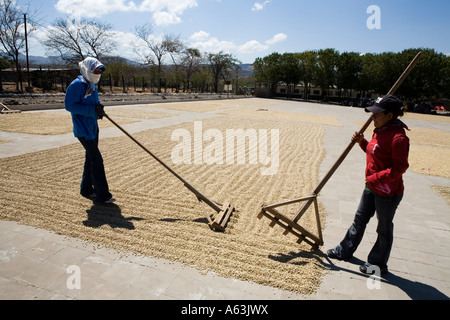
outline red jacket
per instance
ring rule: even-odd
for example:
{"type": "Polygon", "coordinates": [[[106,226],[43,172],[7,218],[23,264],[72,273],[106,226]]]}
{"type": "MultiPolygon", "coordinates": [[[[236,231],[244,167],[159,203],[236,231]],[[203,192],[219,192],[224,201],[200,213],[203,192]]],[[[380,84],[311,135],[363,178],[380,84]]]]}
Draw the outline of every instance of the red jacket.
{"type": "Polygon", "coordinates": [[[402,121],[397,120],[381,128],[375,128],[372,139],[369,143],[365,138],[359,145],[365,153],[367,161],[365,174],[368,188],[373,192],[383,196],[403,195],[404,189],[402,176],[406,171],[409,166],[408,162],[409,148],[409,139],[406,135],[405,130],[407,127],[402,121]]]}

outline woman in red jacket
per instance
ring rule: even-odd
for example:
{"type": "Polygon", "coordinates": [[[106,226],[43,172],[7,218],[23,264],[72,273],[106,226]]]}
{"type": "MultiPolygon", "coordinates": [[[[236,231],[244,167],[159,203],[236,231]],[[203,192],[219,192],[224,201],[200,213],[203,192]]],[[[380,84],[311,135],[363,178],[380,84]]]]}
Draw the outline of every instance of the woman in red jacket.
{"type": "Polygon", "coordinates": [[[343,260],[349,260],[353,255],[361,241],[367,224],[376,212],[378,220],[377,232],[378,236],[376,242],[368,256],[368,262],[359,267],[362,273],[374,273],[378,267],[381,274],[387,273],[388,269],[387,264],[393,242],[393,219],[397,208],[403,196],[404,188],[402,176],[408,168],[409,140],[405,132],[409,128],[397,118],[403,116],[403,105],[401,101],[392,95],[379,97],[374,105],[366,108],[366,112],[372,112],[375,129],[371,141],[367,141],[362,134],[355,133],[352,140],[358,143],[366,155],[367,161],[365,174],[366,184],[362,197],[353,222],[340,244],[334,248],[327,251],[328,257],[343,260]]]}

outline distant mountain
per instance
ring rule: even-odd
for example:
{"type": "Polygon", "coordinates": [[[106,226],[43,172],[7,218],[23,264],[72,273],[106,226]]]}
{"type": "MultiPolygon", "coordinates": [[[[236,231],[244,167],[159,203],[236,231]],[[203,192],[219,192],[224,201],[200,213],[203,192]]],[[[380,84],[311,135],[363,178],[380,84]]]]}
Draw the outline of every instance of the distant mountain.
{"type": "MultiPolygon", "coordinates": [[[[60,57],[56,56],[43,57],[39,56],[29,56],[29,59],[30,65],[37,66],[43,66],[60,65],[64,65],[63,61],[60,57]]],[[[24,55],[21,59],[25,60],[26,58],[24,55]]]]}
{"type": "Polygon", "coordinates": [[[252,77],[253,75],[254,69],[253,65],[249,64],[242,64],[240,65],[241,71],[241,77],[244,78],[252,77]]]}
{"type": "MultiPolygon", "coordinates": [[[[60,66],[65,65],[64,61],[58,56],[51,56],[47,57],[37,56],[29,56],[29,62],[31,67],[39,68],[40,67],[46,68],[50,66],[60,66]]],[[[240,73],[240,78],[247,78],[253,76],[254,69],[251,64],[240,64],[239,67],[241,68],[240,73]]],[[[123,58],[127,64],[136,66],[140,66],[139,62],[134,61],[129,59],[123,58]]],[[[19,57],[21,61],[26,61],[26,56],[21,53],[19,57]]]]}
{"type": "MultiPolygon", "coordinates": [[[[62,66],[66,64],[59,56],[50,56],[46,57],[40,56],[31,56],[30,54],[29,59],[30,66],[34,67],[38,67],[40,66],[44,67],[55,66],[62,66]]],[[[139,65],[139,63],[130,59],[122,58],[127,63],[131,65],[139,65]]],[[[26,61],[26,55],[22,54],[19,54],[19,59],[23,61],[26,61]]]]}
{"type": "MultiPolygon", "coordinates": [[[[33,56],[31,55],[28,57],[29,59],[30,66],[34,67],[38,67],[40,66],[45,67],[57,65],[64,65],[63,61],[60,57],[56,56],[43,57],[41,56],[33,56]]],[[[19,59],[26,62],[26,55],[22,54],[19,54],[19,59]]]]}

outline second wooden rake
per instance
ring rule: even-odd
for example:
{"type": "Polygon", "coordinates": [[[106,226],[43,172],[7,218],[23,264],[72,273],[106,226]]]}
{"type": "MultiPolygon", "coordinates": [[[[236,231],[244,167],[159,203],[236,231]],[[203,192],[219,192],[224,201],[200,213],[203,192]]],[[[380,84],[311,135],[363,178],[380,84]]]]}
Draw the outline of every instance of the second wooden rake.
{"type": "MultiPolygon", "coordinates": [[[[317,201],[317,196],[328,181],[349,153],[356,142],[352,141],[318,185],[310,196],[267,206],[263,205],[261,210],[258,214],[258,218],[266,217],[271,220],[270,226],[273,227],[277,225],[281,226],[284,230],[284,234],[292,233],[294,235],[298,238],[298,243],[304,241],[316,249],[323,244],[323,240],[317,201]],[[317,225],[317,235],[307,230],[298,223],[299,220],[313,203],[317,225]],[[298,203],[303,201],[304,203],[293,220],[280,213],[276,208],[292,204],[298,203]]],[[[397,81],[388,93],[389,95],[393,95],[419,61],[422,54],[420,51],[411,62],[397,81]]],[[[359,134],[364,133],[371,123],[373,119],[371,116],[359,131],[359,134]]]]}

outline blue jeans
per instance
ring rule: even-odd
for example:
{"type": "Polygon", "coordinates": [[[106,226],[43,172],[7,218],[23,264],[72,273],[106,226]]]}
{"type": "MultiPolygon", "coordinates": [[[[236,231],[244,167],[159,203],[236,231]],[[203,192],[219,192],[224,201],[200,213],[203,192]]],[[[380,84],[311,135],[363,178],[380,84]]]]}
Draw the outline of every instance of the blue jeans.
{"type": "Polygon", "coordinates": [[[84,167],[80,189],[81,195],[88,196],[95,192],[96,197],[95,202],[104,202],[110,199],[112,196],[109,190],[103,163],[103,159],[98,146],[98,133],[96,139],[92,140],[87,140],[84,138],[78,138],[86,151],[84,167]]]}
{"type": "Polygon", "coordinates": [[[351,258],[362,240],[367,224],[376,212],[378,221],[377,230],[377,240],[369,254],[368,259],[368,263],[376,265],[383,269],[387,269],[387,264],[392,246],[393,242],[393,232],[394,226],[393,221],[396,210],[404,195],[395,195],[392,197],[384,197],[365,189],[361,198],[359,206],[355,215],[354,220],[341,243],[336,247],[336,251],[342,258],[347,259],[351,258]]]}

